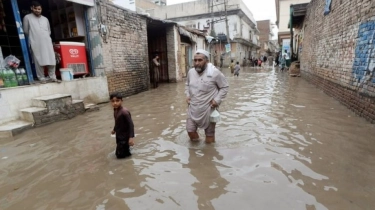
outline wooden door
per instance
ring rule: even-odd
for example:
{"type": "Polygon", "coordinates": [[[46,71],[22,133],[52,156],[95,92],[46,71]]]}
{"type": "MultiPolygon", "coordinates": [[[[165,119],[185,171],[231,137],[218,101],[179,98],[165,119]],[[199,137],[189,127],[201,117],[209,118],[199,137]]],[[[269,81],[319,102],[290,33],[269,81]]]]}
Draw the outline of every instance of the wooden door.
{"type": "Polygon", "coordinates": [[[181,63],[181,68],[182,76],[185,77],[187,76],[186,72],[187,73],[186,56],[186,49],[184,44],[181,44],[181,55],[180,59],[181,63]]]}

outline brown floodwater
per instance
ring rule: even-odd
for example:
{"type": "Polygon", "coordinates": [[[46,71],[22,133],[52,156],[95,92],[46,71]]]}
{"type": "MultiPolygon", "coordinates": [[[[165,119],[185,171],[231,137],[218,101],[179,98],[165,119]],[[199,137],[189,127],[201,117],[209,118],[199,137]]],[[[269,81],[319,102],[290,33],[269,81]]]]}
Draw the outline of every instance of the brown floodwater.
{"type": "Polygon", "coordinates": [[[134,209],[138,210],[155,209],[187,210],[202,209],[254,209],[258,210],[325,209],[375,209],[375,126],[356,116],[341,104],[301,78],[291,78],[287,74],[271,70],[244,69],[236,79],[225,72],[231,85],[228,97],[221,107],[222,120],[217,127],[217,144],[190,143],[185,130],[186,107],[183,83],[162,85],[157,89],[126,98],[123,104],[130,109],[136,128],[136,143],[131,159],[117,160],[114,155],[115,140],[109,136],[114,123],[112,110],[109,104],[102,107],[100,111],[87,113],[73,119],[26,131],[12,139],[0,140],[0,210],[38,209],[43,210],[83,209],[106,210],[134,209]]]}

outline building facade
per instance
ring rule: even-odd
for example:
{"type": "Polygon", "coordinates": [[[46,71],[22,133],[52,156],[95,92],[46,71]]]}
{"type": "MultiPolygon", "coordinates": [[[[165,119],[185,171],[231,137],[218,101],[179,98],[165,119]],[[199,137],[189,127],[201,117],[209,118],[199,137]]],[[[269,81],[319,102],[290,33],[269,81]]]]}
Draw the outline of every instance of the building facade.
{"type": "MultiPolygon", "coordinates": [[[[205,35],[198,31],[186,30],[174,22],[154,19],[145,15],[141,15],[114,4],[109,1],[101,1],[96,4],[93,0],[90,5],[80,5],[82,9],[82,22],[83,26],[82,36],[67,37],[67,40],[78,42],[84,47],[87,54],[87,60],[89,72],[81,78],[76,77],[73,81],[62,82],[62,84],[50,83],[42,85],[25,85],[21,87],[5,88],[0,88],[0,113],[7,113],[0,120],[0,124],[9,122],[20,118],[20,110],[31,106],[33,98],[47,96],[55,94],[70,94],[74,100],[82,100],[93,103],[102,103],[108,101],[109,93],[120,92],[124,97],[149,90],[152,79],[149,74],[153,68],[152,61],[152,56],[157,53],[160,58],[160,82],[174,82],[181,81],[191,64],[190,60],[186,60],[185,54],[190,55],[197,47],[206,48],[205,35]],[[181,48],[184,43],[187,47],[181,48]],[[29,93],[24,96],[24,92],[29,93]]],[[[8,26],[13,23],[15,30],[8,30],[8,33],[1,31],[2,41],[0,50],[5,57],[12,54],[21,60],[21,68],[26,68],[30,83],[35,76],[32,71],[32,62],[28,59],[29,53],[22,29],[22,24],[18,24],[18,33],[17,29],[17,23],[22,23],[19,16],[16,21],[10,18],[6,19],[8,26]],[[16,37],[20,39],[12,42],[12,46],[3,40],[9,40],[9,37],[16,37]],[[18,55],[12,52],[19,52],[18,55]]],[[[4,4],[8,17],[18,16],[24,11],[22,1],[12,0],[12,6],[9,1],[4,4]],[[20,3],[18,8],[16,3],[20,3]]],[[[55,42],[63,41],[59,36],[64,36],[64,33],[54,35],[58,29],[52,31],[51,39],[55,42]]],[[[45,9],[43,15],[49,11],[47,0],[41,0],[45,9]]],[[[67,0],[61,3],[66,6],[72,6],[67,0]]],[[[30,10],[27,2],[24,6],[26,12],[30,10]]],[[[51,24],[52,29],[60,27],[60,25],[51,24]]]]}
{"type": "MultiPolygon", "coordinates": [[[[153,17],[170,20],[189,28],[205,31],[211,36],[216,37],[223,35],[226,37],[227,33],[225,18],[225,7],[221,1],[207,0],[199,0],[180,4],[158,7],[151,9],[146,9],[146,12],[153,17]]],[[[231,44],[231,52],[226,53],[224,45],[227,44],[226,38],[216,42],[217,46],[213,46],[211,49],[212,51],[216,50],[220,54],[225,53],[228,63],[230,59],[241,60],[256,55],[257,51],[259,48],[259,41],[257,25],[252,13],[243,2],[242,0],[232,0],[227,8],[227,17],[229,30],[229,37],[231,44]]]]}
{"type": "Polygon", "coordinates": [[[307,11],[301,25],[296,18],[292,19],[295,31],[300,29],[299,36],[300,64],[302,77],[306,79],[318,87],[322,89],[329,95],[335,98],[358,115],[363,117],[369,121],[375,123],[375,21],[375,1],[364,0],[354,1],[336,1],[312,0],[307,7],[307,11]]]}
{"type": "Polygon", "coordinates": [[[290,10],[290,6],[296,4],[308,3],[312,0],[275,0],[276,6],[277,25],[279,30],[278,35],[278,40],[283,52],[284,52],[286,49],[289,54],[290,52],[290,47],[291,35],[289,25],[290,15],[291,17],[290,10]]]}
{"type": "Polygon", "coordinates": [[[274,35],[274,34],[272,30],[272,24],[270,20],[260,20],[262,21],[257,21],[257,26],[260,32],[259,35],[260,50],[259,54],[261,55],[265,55],[270,56],[275,54],[277,49],[276,43],[272,39],[272,38],[274,35]]]}

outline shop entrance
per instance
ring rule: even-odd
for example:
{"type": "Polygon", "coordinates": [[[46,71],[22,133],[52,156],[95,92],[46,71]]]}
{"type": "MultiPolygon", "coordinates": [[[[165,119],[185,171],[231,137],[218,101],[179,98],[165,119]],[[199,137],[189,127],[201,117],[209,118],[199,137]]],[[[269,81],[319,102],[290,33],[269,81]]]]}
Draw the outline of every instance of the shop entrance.
{"type": "MultiPolygon", "coordinates": [[[[60,67],[73,69],[74,76],[81,76],[89,74],[89,69],[87,56],[87,51],[85,47],[87,41],[86,36],[85,6],[65,0],[37,0],[42,6],[42,15],[49,19],[52,42],[58,45],[61,41],[66,43],[60,45],[68,46],[69,47],[55,46],[55,51],[60,55],[55,57],[59,58],[65,54],[59,52],[62,50],[67,50],[65,58],[57,59],[56,72],[59,77],[59,69],[60,67]],[[82,58],[78,61],[71,61],[77,58],[78,57],[82,58]],[[61,50],[56,50],[57,47],[61,50]],[[72,51],[74,55],[71,54],[72,51]]],[[[17,2],[21,21],[28,14],[31,12],[30,7],[31,0],[0,0],[0,47],[1,57],[5,57],[9,55],[15,55],[21,62],[20,67],[27,69],[26,68],[25,54],[22,50],[19,34],[17,30],[16,21],[14,17],[12,6],[12,1],[17,2]]],[[[29,49],[28,52],[32,72],[34,77],[36,76],[35,69],[30,51],[29,49]]]]}
{"type": "Polygon", "coordinates": [[[169,82],[168,65],[167,43],[166,34],[166,25],[160,21],[155,21],[157,20],[152,21],[148,20],[147,27],[148,44],[150,73],[150,79],[152,83],[154,78],[153,78],[152,74],[153,70],[153,65],[154,67],[152,60],[154,55],[157,54],[159,55],[159,61],[160,65],[159,70],[159,82],[169,82]]]}

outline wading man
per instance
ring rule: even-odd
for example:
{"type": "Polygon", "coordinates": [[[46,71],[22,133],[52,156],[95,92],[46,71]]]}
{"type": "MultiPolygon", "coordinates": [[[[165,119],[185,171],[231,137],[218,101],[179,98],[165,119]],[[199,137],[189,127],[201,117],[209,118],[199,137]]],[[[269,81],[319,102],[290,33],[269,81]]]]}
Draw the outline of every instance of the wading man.
{"type": "Polygon", "coordinates": [[[46,66],[48,69],[48,73],[53,82],[61,82],[56,79],[55,71],[56,61],[55,55],[52,43],[50,26],[49,22],[47,18],[41,15],[42,11],[42,8],[40,3],[36,1],[31,1],[31,7],[32,13],[25,16],[23,20],[23,24],[24,32],[28,37],[32,53],[36,71],[38,79],[44,84],[46,82],[44,74],[44,67],[46,66]]]}
{"type": "Polygon", "coordinates": [[[194,57],[194,68],[189,70],[187,77],[185,92],[187,98],[186,100],[189,105],[186,127],[190,140],[195,141],[199,140],[199,136],[197,132],[198,127],[205,130],[206,139],[206,143],[211,143],[215,142],[215,128],[216,124],[210,122],[210,115],[213,110],[218,107],[227,94],[229,86],[225,76],[214,66],[208,61],[209,53],[204,50],[197,50],[197,51],[194,57]]]}

